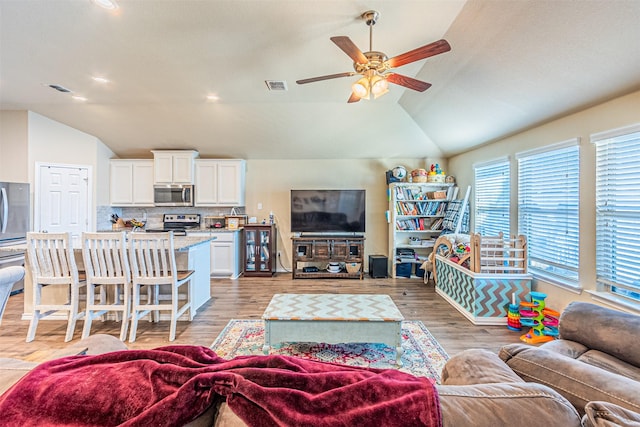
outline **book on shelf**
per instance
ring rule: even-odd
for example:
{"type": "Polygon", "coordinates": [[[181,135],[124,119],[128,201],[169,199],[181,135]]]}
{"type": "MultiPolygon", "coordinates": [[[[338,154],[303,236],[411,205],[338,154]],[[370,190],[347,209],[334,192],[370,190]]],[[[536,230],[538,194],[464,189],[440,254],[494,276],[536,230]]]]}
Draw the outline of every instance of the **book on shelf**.
{"type": "MultiPolygon", "coordinates": [[[[408,201],[436,199],[437,200],[452,200],[456,198],[458,193],[458,186],[450,186],[445,189],[433,191],[423,192],[422,187],[414,188],[401,186],[397,186],[395,189],[395,196],[397,201],[408,201]]],[[[425,189],[431,189],[434,187],[425,187],[425,189]]]]}

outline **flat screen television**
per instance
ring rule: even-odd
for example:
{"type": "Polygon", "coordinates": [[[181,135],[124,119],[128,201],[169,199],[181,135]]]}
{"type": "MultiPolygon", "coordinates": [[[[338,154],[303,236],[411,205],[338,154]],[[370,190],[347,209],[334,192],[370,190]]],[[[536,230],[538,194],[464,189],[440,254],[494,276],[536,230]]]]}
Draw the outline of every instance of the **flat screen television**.
{"type": "Polygon", "coordinates": [[[312,233],[365,233],[365,190],[291,190],[291,232],[312,233]]]}

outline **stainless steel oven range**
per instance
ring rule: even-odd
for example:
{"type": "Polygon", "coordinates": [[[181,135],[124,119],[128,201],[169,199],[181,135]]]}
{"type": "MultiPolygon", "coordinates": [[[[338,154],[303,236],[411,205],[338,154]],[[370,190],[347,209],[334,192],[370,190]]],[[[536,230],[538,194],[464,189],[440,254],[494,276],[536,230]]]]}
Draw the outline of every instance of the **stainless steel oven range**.
{"type": "Polygon", "coordinates": [[[147,232],[163,232],[174,231],[174,235],[178,235],[185,236],[187,230],[200,228],[201,218],[201,214],[163,214],[163,227],[155,229],[146,229],[147,232]]]}

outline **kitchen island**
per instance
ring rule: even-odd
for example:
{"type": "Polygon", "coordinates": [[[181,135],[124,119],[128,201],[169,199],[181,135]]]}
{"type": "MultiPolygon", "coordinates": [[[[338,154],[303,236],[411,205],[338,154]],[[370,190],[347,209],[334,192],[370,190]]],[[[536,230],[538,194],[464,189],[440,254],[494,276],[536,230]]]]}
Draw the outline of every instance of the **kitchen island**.
{"type": "MultiPolygon", "coordinates": [[[[216,235],[183,236],[174,236],[174,243],[176,262],[178,270],[193,270],[194,272],[190,288],[193,313],[195,317],[198,309],[211,298],[210,271],[210,242],[216,239],[216,235]]],[[[22,320],[30,320],[32,316],[33,298],[31,274],[27,258],[26,265],[25,285],[24,292],[24,310],[22,320]]],[[[62,289],[44,288],[42,296],[43,300],[48,297],[54,302],[64,302],[68,296],[62,289]]],[[[80,242],[74,242],[74,254],[78,268],[81,272],[84,266],[80,242]]],[[[4,252],[22,252],[26,251],[26,244],[0,248],[4,252]]],[[[42,319],[61,320],[66,320],[67,314],[62,312],[42,319]]],[[[169,319],[169,313],[161,313],[161,320],[169,319]]],[[[188,320],[188,315],[184,315],[178,320],[188,320]]]]}

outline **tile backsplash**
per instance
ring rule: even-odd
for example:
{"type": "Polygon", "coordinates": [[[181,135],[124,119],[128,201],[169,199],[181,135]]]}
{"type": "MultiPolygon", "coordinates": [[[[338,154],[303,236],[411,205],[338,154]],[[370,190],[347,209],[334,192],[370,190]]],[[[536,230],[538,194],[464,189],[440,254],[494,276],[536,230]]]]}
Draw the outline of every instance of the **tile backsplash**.
{"type": "MultiPolygon", "coordinates": [[[[135,219],[146,222],[147,228],[157,228],[162,226],[163,214],[200,214],[202,218],[206,216],[220,216],[232,214],[242,214],[246,211],[243,207],[235,208],[225,207],[146,207],[148,208],[99,206],[97,210],[96,230],[100,231],[111,230],[112,226],[110,219],[112,214],[116,214],[125,220],[135,219]]],[[[201,224],[204,225],[203,219],[201,224]]]]}

